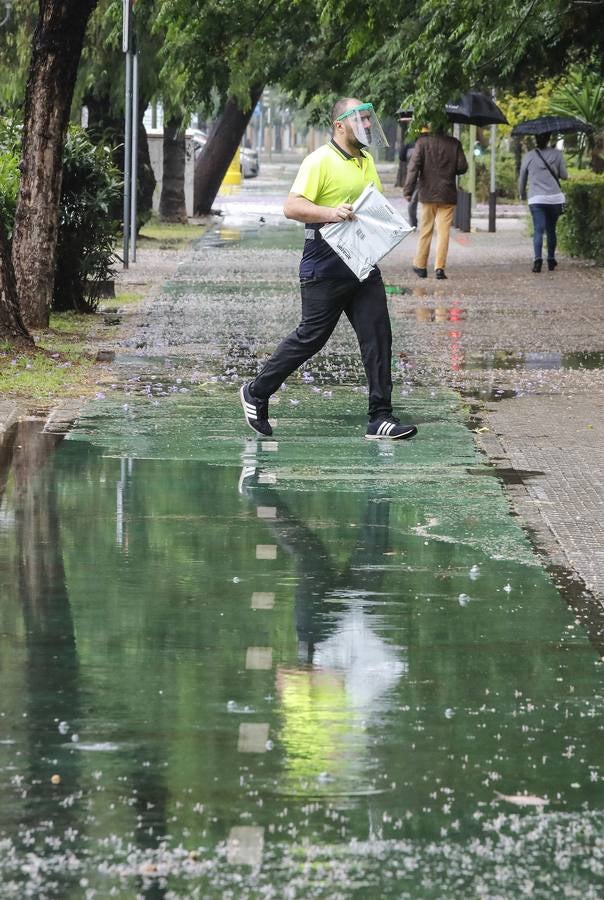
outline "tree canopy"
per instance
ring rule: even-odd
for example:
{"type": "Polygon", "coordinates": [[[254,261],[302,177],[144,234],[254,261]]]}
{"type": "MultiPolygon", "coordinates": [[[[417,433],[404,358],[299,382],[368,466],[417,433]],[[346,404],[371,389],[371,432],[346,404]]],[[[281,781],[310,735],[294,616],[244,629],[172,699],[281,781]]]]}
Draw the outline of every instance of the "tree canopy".
{"type": "MultiPolygon", "coordinates": [[[[450,0],[420,0],[416,2],[370,4],[374,14],[360,29],[353,26],[346,39],[347,56],[357,55],[359,45],[363,46],[365,63],[355,67],[351,87],[353,93],[372,97],[393,112],[400,105],[413,105],[417,120],[435,120],[441,115],[444,103],[469,89],[487,89],[494,86],[500,89],[521,90],[534,87],[536,82],[546,77],[560,75],[574,61],[590,58],[597,52],[601,67],[604,42],[604,18],[599,4],[567,0],[450,0]]],[[[349,0],[328,0],[325,15],[348,15],[349,0]]]]}

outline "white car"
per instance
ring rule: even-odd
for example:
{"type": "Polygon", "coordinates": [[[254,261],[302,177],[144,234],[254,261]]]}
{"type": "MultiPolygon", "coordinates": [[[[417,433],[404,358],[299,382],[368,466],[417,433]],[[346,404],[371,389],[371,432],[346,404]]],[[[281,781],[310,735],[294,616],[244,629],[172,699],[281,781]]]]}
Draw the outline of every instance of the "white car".
{"type": "MultiPolygon", "coordinates": [[[[243,146],[240,150],[240,170],[243,177],[248,178],[256,177],[259,172],[259,166],[258,151],[243,146]]],[[[188,129],[187,134],[192,140],[195,150],[195,154],[200,153],[207,141],[207,134],[199,129],[188,129]]]]}

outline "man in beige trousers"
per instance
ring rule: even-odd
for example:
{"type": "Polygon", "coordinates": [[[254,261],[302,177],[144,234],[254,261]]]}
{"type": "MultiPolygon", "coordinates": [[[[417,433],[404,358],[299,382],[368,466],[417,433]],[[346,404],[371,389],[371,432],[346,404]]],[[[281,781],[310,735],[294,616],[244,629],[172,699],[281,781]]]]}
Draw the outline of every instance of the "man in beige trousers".
{"type": "Polygon", "coordinates": [[[427,265],[433,231],[436,225],[437,236],[435,258],[435,275],[437,279],[446,279],[445,271],[450,229],[453,219],[457,196],[456,177],[468,171],[468,164],[460,142],[454,138],[439,131],[432,133],[422,133],[417,139],[403,189],[404,196],[409,201],[419,182],[420,220],[420,233],[412,268],[419,278],[427,278],[427,265]]]}

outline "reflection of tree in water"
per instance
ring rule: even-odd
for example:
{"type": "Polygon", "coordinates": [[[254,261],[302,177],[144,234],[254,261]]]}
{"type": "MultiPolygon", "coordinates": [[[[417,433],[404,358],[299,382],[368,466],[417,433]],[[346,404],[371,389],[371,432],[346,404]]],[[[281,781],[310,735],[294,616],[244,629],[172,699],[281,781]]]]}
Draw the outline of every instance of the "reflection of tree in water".
{"type": "Polygon", "coordinates": [[[39,422],[26,422],[18,425],[9,432],[0,446],[0,505],[12,508],[14,519],[15,556],[6,587],[8,595],[15,594],[19,597],[25,630],[27,760],[28,770],[26,777],[27,791],[20,813],[22,824],[33,827],[43,819],[52,819],[56,836],[61,836],[66,829],[79,827],[81,812],[77,801],[60,803],[78,790],[79,764],[70,739],[71,729],[76,726],[81,714],[79,667],[72,615],[65,581],[58,510],[54,451],[63,436],[40,432],[39,422]],[[61,775],[61,784],[53,785],[50,779],[54,773],[61,775]],[[62,733],[67,729],[58,727],[60,722],[69,722],[70,733],[62,733]]]}
{"type": "Polygon", "coordinates": [[[286,749],[287,763],[286,789],[297,791],[321,780],[326,773],[356,789],[364,787],[363,777],[367,767],[367,729],[370,718],[380,709],[380,700],[407,672],[406,653],[382,639],[375,631],[376,618],[372,608],[381,592],[384,568],[384,555],[388,552],[390,505],[387,499],[366,497],[354,545],[343,570],[334,564],[327,547],[314,531],[293,514],[283,497],[274,488],[243,488],[249,500],[275,510],[275,516],[265,520],[276,542],[293,560],[296,575],[295,613],[300,665],[294,668],[278,668],[277,679],[283,724],[280,738],[286,749]]]}

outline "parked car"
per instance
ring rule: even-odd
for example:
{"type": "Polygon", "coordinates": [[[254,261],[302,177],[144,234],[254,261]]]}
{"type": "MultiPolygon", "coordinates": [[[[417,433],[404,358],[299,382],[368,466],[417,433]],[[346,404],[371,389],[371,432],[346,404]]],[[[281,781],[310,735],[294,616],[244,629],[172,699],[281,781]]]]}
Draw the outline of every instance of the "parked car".
{"type": "Polygon", "coordinates": [[[193,144],[196,152],[202,149],[207,141],[207,135],[204,131],[197,129],[189,128],[186,132],[186,136],[191,138],[193,144]]]}
{"type": "Polygon", "coordinates": [[[243,147],[240,151],[240,164],[241,172],[244,178],[249,178],[256,177],[259,173],[259,160],[257,151],[251,148],[243,147]]]}
{"type": "MultiPolygon", "coordinates": [[[[256,177],[259,173],[259,163],[258,152],[252,148],[242,147],[240,150],[240,170],[243,177],[248,178],[256,177]]],[[[207,141],[207,134],[199,129],[187,129],[187,136],[190,136],[193,144],[195,154],[201,152],[207,141]]]]}

